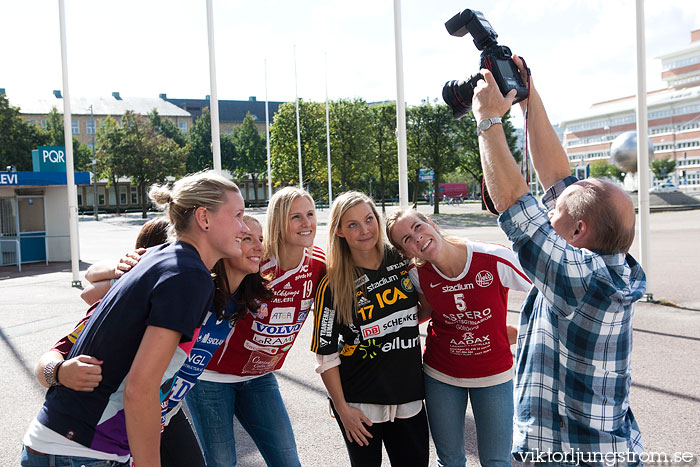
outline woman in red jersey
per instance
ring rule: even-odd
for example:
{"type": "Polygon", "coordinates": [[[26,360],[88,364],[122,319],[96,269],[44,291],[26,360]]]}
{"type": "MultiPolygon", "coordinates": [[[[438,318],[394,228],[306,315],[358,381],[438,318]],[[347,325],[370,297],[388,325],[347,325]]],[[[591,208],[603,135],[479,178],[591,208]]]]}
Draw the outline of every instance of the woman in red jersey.
{"type": "Polygon", "coordinates": [[[407,257],[416,260],[409,273],[422,305],[432,310],[423,362],[425,381],[425,399],[431,433],[437,450],[439,466],[464,466],[466,462],[464,435],[465,416],[468,399],[472,401],[481,466],[509,466],[512,440],[513,398],[513,362],[506,322],[508,289],[529,290],[530,284],[511,250],[502,246],[444,236],[433,222],[417,211],[403,210],[391,214],[386,223],[387,236],[394,246],[407,257]]]}
{"type": "Polygon", "coordinates": [[[264,237],[265,250],[260,273],[269,280],[268,284],[274,295],[272,299],[261,304],[256,313],[248,313],[241,317],[186,398],[198,436],[201,442],[208,467],[237,465],[233,419],[235,415],[257,445],[267,465],[282,466],[300,466],[290,420],[280,394],[274,371],[281,367],[311,309],[317,283],[325,273],[325,255],[321,249],[313,246],[316,230],[316,214],[313,198],[305,191],[291,186],[276,192],[270,200],[264,237]]]}

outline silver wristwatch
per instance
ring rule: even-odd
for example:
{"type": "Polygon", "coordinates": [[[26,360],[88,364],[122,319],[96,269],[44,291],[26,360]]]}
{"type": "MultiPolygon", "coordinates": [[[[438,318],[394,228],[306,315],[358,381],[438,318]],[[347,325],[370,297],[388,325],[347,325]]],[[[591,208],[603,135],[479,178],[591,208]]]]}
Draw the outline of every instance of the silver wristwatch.
{"type": "Polygon", "coordinates": [[[43,373],[46,383],[50,386],[56,386],[60,385],[57,376],[59,370],[64,361],[58,361],[54,360],[46,364],[43,373]]]}
{"type": "Polygon", "coordinates": [[[499,124],[502,123],[502,119],[499,117],[494,117],[490,118],[484,119],[479,122],[477,126],[477,137],[483,131],[487,130],[488,129],[495,124],[499,124]]]}

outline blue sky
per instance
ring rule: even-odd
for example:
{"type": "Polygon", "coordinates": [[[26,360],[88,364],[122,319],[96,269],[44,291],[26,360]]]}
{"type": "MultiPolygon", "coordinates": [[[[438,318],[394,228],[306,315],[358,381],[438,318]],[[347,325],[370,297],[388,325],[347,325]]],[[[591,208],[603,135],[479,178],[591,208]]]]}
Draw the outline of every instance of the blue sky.
{"type": "MultiPolygon", "coordinates": [[[[448,36],[443,22],[466,7],[483,11],[499,35],[498,41],[526,58],[554,122],[572,116],[596,102],[636,92],[635,2],[631,0],[432,1],[402,0],[405,94],[408,105],[419,104],[422,99],[439,99],[443,83],[477,72],[479,54],[470,39],[448,36]]],[[[330,99],[360,97],[368,101],[396,99],[394,52],[393,3],[389,0],[294,0],[214,0],[218,90],[220,99],[265,98],[263,59],[267,59],[269,100],[291,100],[295,99],[293,48],[296,44],[299,97],[311,100],[326,100],[324,54],[327,58],[328,92],[330,99]]],[[[203,97],[210,93],[209,82],[205,0],[124,0],[117,2],[86,0],[66,0],[67,33],[70,91],[73,96],[105,96],[116,90],[125,96],[154,97],[163,92],[172,97],[203,97]]],[[[3,58],[0,82],[12,102],[13,96],[45,96],[62,87],[57,0],[6,1],[2,8],[3,26],[0,30],[3,58]]],[[[646,0],[647,90],[661,88],[659,55],[689,44],[691,30],[700,29],[700,2],[692,0],[646,0]]]]}

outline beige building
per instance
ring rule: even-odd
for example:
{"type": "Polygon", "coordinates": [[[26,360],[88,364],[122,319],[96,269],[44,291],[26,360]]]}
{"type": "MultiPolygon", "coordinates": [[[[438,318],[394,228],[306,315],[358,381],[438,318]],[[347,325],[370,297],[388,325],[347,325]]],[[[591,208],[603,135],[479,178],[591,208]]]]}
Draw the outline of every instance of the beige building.
{"type": "MultiPolygon", "coordinates": [[[[670,158],[676,160],[676,172],[669,176],[683,189],[700,189],[700,29],[691,32],[691,41],[689,45],[661,56],[662,66],[662,77],[666,83],[666,88],[648,93],[647,102],[649,136],[654,146],[655,159],[670,158]]],[[[623,132],[636,130],[636,96],[628,96],[594,104],[585,115],[561,123],[564,133],[563,143],[572,166],[591,163],[600,160],[608,162],[610,158],[610,148],[614,139],[623,132]]]]}

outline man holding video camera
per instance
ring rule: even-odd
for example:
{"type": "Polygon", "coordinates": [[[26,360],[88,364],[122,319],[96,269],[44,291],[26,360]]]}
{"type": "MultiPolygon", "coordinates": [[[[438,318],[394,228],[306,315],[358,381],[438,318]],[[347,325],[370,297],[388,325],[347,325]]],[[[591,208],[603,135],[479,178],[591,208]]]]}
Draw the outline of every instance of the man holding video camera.
{"type": "MultiPolygon", "coordinates": [[[[524,112],[527,108],[527,132],[533,163],[541,184],[548,189],[543,199],[546,209],[541,208],[529,190],[510,152],[500,120],[513,103],[515,91],[502,95],[490,71],[481,69],[483,77],[476,86],[472,104],[478,126],[481,157],[487,189],[500,215],[499,224],[511,241],[522,267],[534,285],[522,307],[516,358],[514,438],[513,453],[517,460],[584,465],[635,465],[643,449],[641,435],[629,405],[630,369],[634,304],[645,293],[646,281],[642,267],[627,253],[634,238],[635,212],[630,196],[614,184],[596,179],[578,180],[571,176],[568,159],[548,118],[540,96],[529,80],[530,97],[520,103],[524,112]]],[[[514,60],[525,83],[529,81],[523,62],[515,55],[514,60]]]]}

